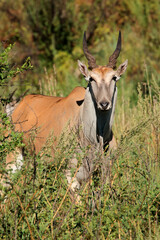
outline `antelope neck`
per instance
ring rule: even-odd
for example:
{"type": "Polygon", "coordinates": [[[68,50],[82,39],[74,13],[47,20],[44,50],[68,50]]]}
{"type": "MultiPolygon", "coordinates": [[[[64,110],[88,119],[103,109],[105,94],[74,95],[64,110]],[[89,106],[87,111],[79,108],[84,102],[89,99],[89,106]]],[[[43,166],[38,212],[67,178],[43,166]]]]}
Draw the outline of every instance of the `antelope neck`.
{"type": "Polygon", "coordinates": [[[109,141],[111,133],[114,115],[116,99],[117,99],[117,88],[115,84],[115,86],[113,95],[112,100],[112,108],[106,111],[102,111],[98,109],[92,92],[91,89],[90,84],[86,89],[85,97],[80,113],[80,123],[82,127],[83,133],[86,139],[91,143],[97,146],[98,145],[99,147],[100,142],[100,138],[102,142],[103,141],[102,145],[103,144],[109,141]]]}

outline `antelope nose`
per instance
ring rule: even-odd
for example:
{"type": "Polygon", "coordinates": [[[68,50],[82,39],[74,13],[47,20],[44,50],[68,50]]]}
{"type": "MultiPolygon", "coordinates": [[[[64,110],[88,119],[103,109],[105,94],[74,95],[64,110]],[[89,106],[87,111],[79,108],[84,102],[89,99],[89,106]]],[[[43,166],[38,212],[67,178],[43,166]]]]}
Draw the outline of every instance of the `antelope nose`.
{"type": "Polygon", "coordinates": [[[109,104],[109,102],[100,102],[100,104],[103,110],[106,110],[109,104]]]}

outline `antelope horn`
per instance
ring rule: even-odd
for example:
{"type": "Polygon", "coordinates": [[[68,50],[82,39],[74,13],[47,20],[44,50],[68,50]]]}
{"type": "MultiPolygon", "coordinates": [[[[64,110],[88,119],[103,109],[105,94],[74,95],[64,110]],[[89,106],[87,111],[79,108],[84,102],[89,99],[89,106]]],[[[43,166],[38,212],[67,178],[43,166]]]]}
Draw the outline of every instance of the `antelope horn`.
{"type": "Polygon", "coordinates": [[[117,45],[115,50],[111,56],[109,58],[109,64],[108,62],[107,67],[109,67],[113,69],[117,67],[116,66],[117,59],[120,53],[121,49],[121,31],[119,31],[119,33],[117,45]]]}
{"type": "Polygon", "coordinates": [[[88,67],[91,71],[92,69],[97,67],[96,63],[96,59],[92,56],[88,49],[87,45],[86,36],[86,32],[84,32],[83,43],[83,50],[86,57],[88,61],[88,66],[90,67],[88,67]]]}

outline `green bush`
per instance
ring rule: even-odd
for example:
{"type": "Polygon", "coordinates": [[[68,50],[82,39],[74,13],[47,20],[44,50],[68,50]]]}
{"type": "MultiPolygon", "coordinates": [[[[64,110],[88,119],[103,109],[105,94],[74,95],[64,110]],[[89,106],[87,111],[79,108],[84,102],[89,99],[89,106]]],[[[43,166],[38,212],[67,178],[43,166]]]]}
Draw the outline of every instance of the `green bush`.
{"type": "Polygon", "coordinates": [[[58,1],[46,0],[28,0],[27,2],[19,0],[15,1],[11,0],[3,1],[0,2],[1,23],[0,27],[1,33],[0,40],[6,44],[16,42],[15,49],[15,57],[19,61],[23,63],[28,56],[32,56],[32,62],[36,65],[35,72],[29,73],[23,77],[23,81],[19,81],[19,87],[25,91],[28,84],[32,86],[31,91],[39,93],[39,79],[44,79],[44,65],[50,71],[54,63],[56,67],[57,77],[57,84],[63,89],[63,94],[66,95],[65,86],[70,87],[76,81],[78,73],[75,71],[77,59],[83,60],[82,41],[84,31],[87,30],[87,39],[92,53],[96,56],[98,64],[107,64],[108,59],[116,45],[118,30],[122,30],[122,53],[119,60],[119,63],[126,59],[129,59],[128,76],[125,82],[130,82],[134,81],[135,90],[139,81],[143,83],[147,79],[143,77],[144,70],[144,63],[151,67],[151,72],[160,68],[158,64],[160,56],[159,46],[160,46],[159,34],[160,18],[159,16],[160,4],[158,0],[149,1],[137,0],[131,3],[126,0],[120,2],[108,0],[101,1],[97,0],[92,1],[72,0],[66,1],[62,0],[58,1]],[[62,66],[60,57],[63,52],[63,61],[62,66]]]}
{"type": "Polygon", "coordinates": [[[14,127],[11,121],[9,115],[8,117],[6,111],[6,107],[12,100],[13,102],[13,94],[14,92],[9,94],[8,91],[9,85],[12,79],[22,72],[32,68],[29,57],[26,61],[21,67],[15,67],[13,63],[10,62],[10,57],[9,57],[12,47],[11,45],[5,49],[1,49],[0,56],[0,87],[1,87],[0,91],[1,95],[0,100],[0,167],[2,176],[0,177],[4,177],[2,173],[5,173],[6,162],[6,158],[7,154],[13,151],[18,147],[22,147],[23,146],[22,141],[22,134],[14,131],[14,127]]]}

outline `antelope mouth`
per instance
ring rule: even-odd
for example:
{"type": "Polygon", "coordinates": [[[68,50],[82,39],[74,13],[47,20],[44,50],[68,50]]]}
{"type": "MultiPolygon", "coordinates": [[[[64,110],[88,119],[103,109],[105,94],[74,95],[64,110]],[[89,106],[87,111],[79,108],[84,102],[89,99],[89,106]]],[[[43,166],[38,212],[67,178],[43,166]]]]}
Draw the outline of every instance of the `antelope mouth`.
{"type": "Polygon", "coordinates": [[[99,110],[103,112],[108,111],[112,108],[111,107],[101,108],[103,107],[98,107],[98,111],[99,110]]]}

